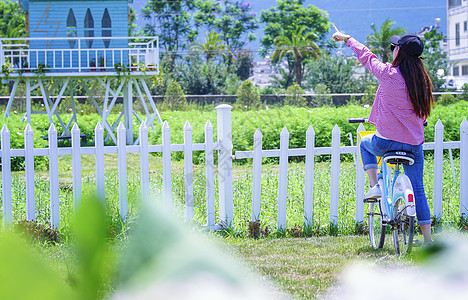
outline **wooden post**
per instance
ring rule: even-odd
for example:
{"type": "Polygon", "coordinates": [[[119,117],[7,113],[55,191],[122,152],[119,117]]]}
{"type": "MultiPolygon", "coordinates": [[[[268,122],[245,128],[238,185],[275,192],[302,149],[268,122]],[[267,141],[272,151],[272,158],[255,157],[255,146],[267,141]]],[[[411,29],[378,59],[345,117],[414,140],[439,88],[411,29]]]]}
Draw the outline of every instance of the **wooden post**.
{"type": "Polygon", "coordinates": [[[289,140],[289,133],[286,127],[284,127],[280,135],[280,147],[279,170],[279,176],[278,199],[278,216],[277,225],[278,229],[286,229],[286,221],[287,199],[288,171],[288,162],[289,140]]]}
{"type": "Polygon", "coordinates": [[[193,188],[193,170],[192,147],[192,128],[188,120],[187,120],[184,126],[184,159],[185,181],[185,195],[186,215],[186,219],[189,223],[193,219],[194,211],[194,206],[193,199],[194,201],[193,188]]]}
{"type": "Polygon", "coordinates": [[[231,227],[231,225],[233,218],[233,198],[232,165],[232,140],[231,117],[232,106],[226,104],[222,104],[216,107],[217,113],[217,122],[218,148],[219,146],[218,155],[218,168],[219,202],[219,218],[223,226],[231,227]]]}
{"type": "Polygon", "coordinates": [[[162,128],[162,144],[163,150],[162,154],[163,160],[163,197],[167,210],[171,211],[173,206],[172,199],[172,187],[171,164],[171,150],[170,148],[171,144],[170,133],[170,129],[169,125],[167,121],[164,121],[162,128]]]}
{"type": "Polygon", "coordinates": [[[441,121],[438,120],[435,127],[435,139],[434,162],[434,179],[433,202],[433,215],[438,218],[440,218],[442,214],[442,197],[443,175],[443,143],[444,127],[441,121]]]}
{"type": "Polygon", "coordinates": [[[255,221],[260,220],[261,206],[261,189],[262,167],[262,134],[260,130],[261,129],[257,129],[254,135],[253,156],[253,164],[252,187],[252,208],[251,221],[255,221]]]}
{"type": "Polygon", "coordinates": [[[105,168],[104,161],[105,161],[104,154],[104,129],[102,125],[98,122],[95,128],[95,149],[96,185],[97,196],[101,202],[105,205],[105,171],[104,173],[105,168]]]}
{"type": "Polygon", "coordinates": [[[71,134],[72,156],[73,190],[73,201],[75,213],[81,204],[82,195],[81,164],[81,155],[80,134],[80,130],[76,122],[72,127],[71,134]]]}
{"type": "Polygon", "coordinates": [[[55,228],[59,228],[60,226],[59,196],[59,183],[58,160],[57,130],[53,123],[49,127],[48,135],[49,151],[49,157],[50,195],[51,219],[51,225],[55,228]]]}
{"type": "Polygon", "coordinates": [[[213,230],[215,227],[215,209],[214,198],[215,194],[214,189],[214,158],[213,131],[213,127],[210,121],[208,119],[205,126],[205,151],[206,185],[206,198],[207,220],[207,225],[208,229],[213,230]]]}
{"type": "Polygon", "coordinates": [[[34,158],[34,148],[33,131],[29,123],[26,126],[24,138],[25,140],[25,169],[26,191],[26,218],[28,221],[35,220],[35,181],[34,158]]]}
{"type": "Polygon", "coordinates": [[[468,216],[468,123],[466,118],[464,118],[460,126],[460,216],[467,218],[468,216]]]}
{"type": "Polygon", "coordinates": [[[305,177],[304,200],[304,224],[310,228],[313,224],[313,220],[314,194],[314,160],[315,152],[314,154],[315,142],[315,132],[312,126],[309,127],[306,133],[306,145],[305,168],[305,177]]]}
{"type": "Polygon", "coordinates": [[[335,125],[332,132],[332,146],[331,163],[330,198],[330,223],[337,225],[338,223],[339,193],[340,167],[340,140],[341,132],[338,126],[339,125],[335,125]]]}
{"type": "Polygon", "coordinates": [[[2,161],[1,165],[2,171],[2,185],[3,207],[3,221],[4,227],[12,223],[12,208],[11,175],[11,163],[10,140],[10,132],[5,124],[1,131],[1,139],[2,161]]]}
{"type": "Polygon", "coordinates": [[[148,128],[145,121],[141,123],[139,131],[140,143],[140,167],[141,189],[141,195],[142,201],[149,201],[150,194],[149,181],[149,159],[148,136],[148,128]]]}
{"type": "Polygon", "coordinates": [[[118,160],[119,187],[119,213],[121,218],[125,220],[127,216],[128,210],[128,204],[127,181],[127,166],[126,135],[126,129],[122,122],[120,123],[117,129],[117,138],[118,160]]]}

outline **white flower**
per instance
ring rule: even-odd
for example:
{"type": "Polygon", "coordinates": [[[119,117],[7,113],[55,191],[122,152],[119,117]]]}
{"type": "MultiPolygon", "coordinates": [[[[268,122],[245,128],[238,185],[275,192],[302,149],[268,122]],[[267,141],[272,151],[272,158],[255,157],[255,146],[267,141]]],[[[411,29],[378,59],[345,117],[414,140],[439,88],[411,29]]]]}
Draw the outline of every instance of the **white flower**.
{"type": "Polygon", "coordinates": [[[371,105],[368,104],[365,104],[364,107],[367,108],[371,105]]]}

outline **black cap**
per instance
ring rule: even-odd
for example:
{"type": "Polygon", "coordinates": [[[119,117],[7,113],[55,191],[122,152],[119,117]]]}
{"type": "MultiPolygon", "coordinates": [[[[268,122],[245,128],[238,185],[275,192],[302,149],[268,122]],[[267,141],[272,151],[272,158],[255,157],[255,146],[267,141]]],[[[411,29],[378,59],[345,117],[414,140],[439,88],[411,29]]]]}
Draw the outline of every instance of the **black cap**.
{"type": "Polygon", "coordinates": [[[411,33],[400,38],[399,36],[393,36],[390,38],[390,42],[395,45],[399,46],[406,54],[417,57],[421,55],[423,51],[424,47],[423,43],[419,37],[415,34],[411,33]]]}

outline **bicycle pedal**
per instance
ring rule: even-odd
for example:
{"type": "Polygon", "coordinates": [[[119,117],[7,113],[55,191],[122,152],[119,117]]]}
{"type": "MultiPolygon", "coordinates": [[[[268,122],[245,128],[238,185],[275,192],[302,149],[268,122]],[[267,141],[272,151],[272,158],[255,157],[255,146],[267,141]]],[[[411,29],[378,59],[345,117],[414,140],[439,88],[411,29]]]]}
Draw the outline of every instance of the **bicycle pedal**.
{"type": "Polygon", "coordinates": [[[380,201],[380,199],[378,198],[366,198],[368,199],[364,199],[363,202],[366,203],[376,203],[380,201]]]}
{"type": "Polygon", "coordinates": [[[418,239],[414,239],[412,245],[414,247],[419,247],[423,245],[423,243],[418,239]]]}

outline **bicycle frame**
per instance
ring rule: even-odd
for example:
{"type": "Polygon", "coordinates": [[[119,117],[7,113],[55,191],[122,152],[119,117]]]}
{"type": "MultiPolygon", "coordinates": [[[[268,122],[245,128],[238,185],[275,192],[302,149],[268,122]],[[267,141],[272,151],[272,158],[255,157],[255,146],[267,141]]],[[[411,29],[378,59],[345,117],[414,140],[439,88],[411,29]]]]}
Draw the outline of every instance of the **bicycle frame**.
{"type": "Polygon", "coordinates": [[[383,215],[383,219],[388,222],[396,217],[393,202],[393,193],[392,193],[395,182],[397,178],[400,173],[399,167],[395,166],[393,179],[392,182],[391,191],[389,188],[389,175],[388,177],[389,168],[386,162],[382,159],[381,169],[381,173],[379,174],[379,178],[382,178],[383,184],[383,190],[384,194],[382,196],[384,207],[380,207],[383,215]]]}

